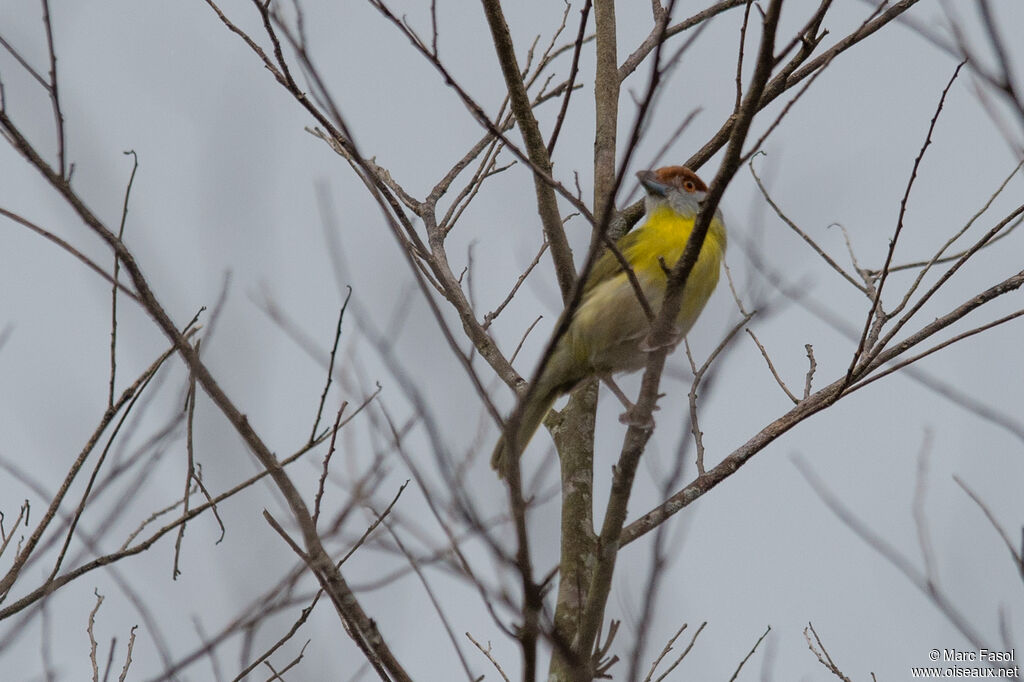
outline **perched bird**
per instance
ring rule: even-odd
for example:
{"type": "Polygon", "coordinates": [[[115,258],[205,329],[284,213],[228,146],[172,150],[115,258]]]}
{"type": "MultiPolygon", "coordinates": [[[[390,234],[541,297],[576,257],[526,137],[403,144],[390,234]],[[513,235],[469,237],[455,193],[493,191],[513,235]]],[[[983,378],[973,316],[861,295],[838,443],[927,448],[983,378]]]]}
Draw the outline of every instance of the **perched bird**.
{"type": "MultiPolygon", "coordinates": [[[[609,377],[615,373],[636,371],[644,366],[647,354],[644,342],[650,331],[650,323],[634,287],[616,254],[607,249],[595,263],[584,285],[582,296],[566,331],[557,343],[542,373],[519,412],[520,416],[514,434],[503,435],[493,453],[491,463],[500,476],[506,477],[510,453],[519,456],[558,397],[568,392],[584,379],[594,376],[609,377]]],[[[657,313],[661,306],[667,283],[666,269],[671,269],[681,257],[708,188],[694,172],[684,166],[667,166],[654,171],[642,171],[636,174],[646,191],[644,222],[619,240],[616,248],[630,265],[651,310],[657,313]]],[[[677,339],[682,340],[700,314],[718,282],[721,264],[726,247],[726,231],[720,210],[716,211],[696,263],[685,284],[682,306],[676,320],[677,339]]]]}

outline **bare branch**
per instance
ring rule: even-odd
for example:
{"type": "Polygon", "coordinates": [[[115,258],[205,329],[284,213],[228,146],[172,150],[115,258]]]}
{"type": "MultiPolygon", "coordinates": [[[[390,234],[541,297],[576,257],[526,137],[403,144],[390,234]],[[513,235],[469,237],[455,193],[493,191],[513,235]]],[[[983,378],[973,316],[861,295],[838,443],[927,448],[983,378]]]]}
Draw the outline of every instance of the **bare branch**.
{"type": "Polygon", "coordinates": [[[545,240],[549,243],[563,300],[568,300],[575,281],[576,274],[571,251],[563,229],[554,190],[543,178],[551,175],[551,164],[547,149],[535,118],[517,62],[513,43],[499,0],[482,0],[489,27],[510,98],[511,107],[519,126],[532,167],[539,169],[534,175],[538,210],[544,230],[545,240]]]}
{"type": "MultiPolygon", "coordinates": [[[[669,667],[654,682],[662,682],[681,662],[690,652],[695,644],[697,638],[708,624],[705,620],[696,630],[688,645],[669,667]]],[[[653,667],[644,682],[648,682],[655,671],[653,667]]],[[[682,633],[682,628],[670,642],[669,645],[682,633]]],[[[666,647],[665,653],[667,653],[668,647],[666,647]]]]}
{"type": "MultiPolygon", "coordinates": [[[[187,517],[191,496],[192,481],[195,475],[194,433],[193,428],[196,397],[196,386],[194,374],[189,376],[189,384],[184,407],[186,414],[186,472],[183,497],[182,496],[183,514],[187,517]]],[[[187,523],[182,523],[178,529],[175,545],[172,576],[175,581],[180,574],[179,566],[180,552],[187,523]]],[[[196,350],[198,353],[200,340],[196,341],[196,350]]]]}
{"type": "Polygon", "coordinates": [[[17,214],[0,207],[0,214],[42,236],[79,260],[105,280],[135,302],[140,303],[136,293],[117,281],[101,267],[68,242],[55,234],[17,214]]]}
{"type": "Polygon", "coordinates": [[[771,627],[769,625],[761,636],[760,636],[751,649],[739,664],[736,670],[730,678],[729,682],[735,682],[739,674],[743,667],[756,651],[758,647],[771,631],[771,627]]]}
{"type": "Polygon", "coordinates": [[[345,311],[352,293],[351,286],[341,306],[336,326],[334,340],[331,349],[327,370],[325,384],[321,394],[314,423],[310,434],[309,443],[312,444],[317,438],[317,432],[325,403],[331,384],[334,372],[335,359],[337,350],[341,336],[342,325],[345,311]]]}
{"type": "Polygon", "coordinates": [[[754,168],[752,158],[748,164],[751,173],[763,197],[779,218],[795,232],[832,268],[861,292],[867,294],[867,287],[855,279],[840,266],[809,236],[793,221],[787,217],[771,197],[754,168]]]}
{"type": "Polygon", "coordinates": [[[694,438],[696,453],[696,465],[699,477],[706,473],[704,465],[705,450],[702,438],[703,434],[699,426],[697,406],[698,389],[715,360],[732,342],[736,335],[750,320],[757,312],[752,311],[744,314],[742,319],[727,333],[700,368],[696,368],[691,355],[688,342],[684,341],[686,353],[694,372],[694,376],[688,396],[691,432],[694,438]]]}
{"type": "MultiPolygon", "coordinates": [[[[846,385],[845,377],[841,377],[800,402],[789,411],[766,426],[704,475],[687,485],[667,500],[623,529],[619,541],[619,546],[623,546],[645,534],[716,486],[733,473],[759,451],[794,426],[878,377],[871,377],[852,387],[846,385]]],[[[947,314],[939,317],[914,335],[877,356],[865,372],[870,372],[891,361],[910,348],[958,321],[977,308],[1024,285],[1024,270],[973,297],[947,314]]]]}
{"type": "Polygon", "coordinates": [[[49,0],[42,0],[42,15],[46,37],[46,42],[49,59],[49,78],[47,90],[51,100],[56,132],[58,151],[58,168],[61,177],[70,180],[70,175],[65,154],[66,140],[64,128],[64,119],[59,96],[56,53],[49,7],[49,0]]]}
{"type": "Polygon", "coordinates": [[[485,314],[482,326],[484,330],[488,329],[493,322],[511,301],[523,283],[539,262],[541,257],[550,244],[545,241],[534,258],[523,273],[519,277],[504,300],[491,312],[485,314]]]}
{"type": "Polygon", "coordinates": [[[655,48],[669,38],[701,24],[715,16],[729,9],[746,4],[746,0],[720,0],[719,2],[676,24],[662,28],[658,27],[660,17],[666,11],[659,6],[659,11],[655,11],[655,26],[642,43],[629,56],[618,69],[618,77],[620,82],[625,80],[644,60],[655,48]]]}
{"type": "MultiPolygon", "coordinates": [[[[84,464],[86,459],[110,424],[122,408],[134,401],[156,372],[173,353],[173,349],[165,352],[141,374],[133,384],[124,390],[113,406],[108,407],[96,428],[70,468],[59,490],[53,497],[44,515],[29,538],[20,548],[10,568],[0,581],[0,595],[7,595],[46,530],[56,515],[59,508],[71,485],[84,464]]],[[[195,330],[191,330],[188,334],[189,338],[195,330]]]]}
{"type": "Polygon", "coordinates": [[[809,362],[809,366],[805,380],[805,386],[803,395],[803,399],[807,399],[811,395],[813,377],[817,367],[817,364],[813,352],[813,348],[811,344],[805,344],[805,348],[809,362]]]}
{"type": "Polygon", "coordinates": [[[90,612],[88,617],[87,632],[90,644],[90,652],[89,657],[92,668],[92,676],[93,682],[99,682],[99,672],[96,654],[97,654],[97,643],[94,634],[95,617],[105,598],[97,592],[99,591],[94,591],[96,598],[96,604],[90,612]]]}
{"type": "Polygon", "coordinates": [[[1022,554],[1013,543],[1006,532],[998,522],[993,512],[977,493],[967,486],[963,479],[954,474],[953,479],[978,506],[1000,536],[1007,548],[1023,579],[1024,577],[1024,558],[1022,558],[1022,554]]]}
{"type": "Polygon", "coordinates": [[[766,350],[754,333],[750,328],[746,328],[746,331],[758,348],[766,362],[771,373],[780,387],[795,405],[800,402],[793,393],[788,388],[785,383],[779,375],[772,362],[766,350]]]}
{"type": "Polygon", "coordinates": [[[347,401],[342,403],[337,412],[333,428],[331,430],[331,436],[329,448],[323,459],[322,466],[322,470],[316,493],[314,500],[314,510],[312,520],[315,526],[319,520],[321,509],[321,504],[329,471],[330,462],[336,447],[336,439],[343,413],[348,404],[347,401]]]}
{"type": "Polygon", "coordinates": [[[423,572],[414,556],[408,551],[395,531],[382,517],[378,516],[378,518],[391,535],[400,550],[409,562],[424,588],[447,633],[458,658],[470,682],[474,682],[475,678],[464,655],[453,630],[437,596],[427,581],[423,572]]]}
{"type": "Polygon", "coordinates": [[[946,97],[965,62],[961,62],[956,68],[940,97],[935,113],[932,118],[923,144],[916,158],[900,205],[900,209],[893,235],[890,239],[888,251],[874,294],[872,304],[867,316],[861,336],[847,372],[847,382],[851,383],[863,352],[874,343],[874,337],[880,330],[871,331],[877,315],[879,322],[884,323],[885,317],[881,310],[881,295],[889,273],[888,269],[891,263],[896,246],[903,227],[907,203],[922,159],[931,142],[933,132],[944,105],[946,97]]]}
{"type": "Polygon", "coordinates": [[[926,429],[918,456],[917,474],[912,506],[912,513],[918,537],[918,544],[921,550],[924,567],[924,574],[927,584],[938,587],[938,577],[935,557],[930,535],[928,531],[927,518],[925,503],[927,491],[927,483],[928,461],[932,440],[931,431],[926,429]]]}
{"type": "Polygon", "coordinates": [[[809,648],[823,666],[843,682],[851,682],[850,678],[841,672],[832,659],[818,635],[814,629],[812,624],[808,622],[808,627],[804,629],[804,636],[809,648]],[[808,632],[812,633],[815,641],[813,643],[808,632]]]}
{"type": "Polygon", "coordinates": [[[973,628],[945,595],[919,571],[897,550],[863,523],[830,492],[802,458],[796,458],[794,462],[801,473],[824,503],[842,522],[868,545],[897,569],[934,604],[947,619],[967,640],[980,649],[984,646],[982,637],[973,628]]]}
{"type": "MultiPolygon", "coordinates": [[[[547,151],[549,158],[553,155],[556,143],[567,113],[570,99],[578,72],[579,60],[585,36],[585,30],[593,0],[585,0],[584,5],[580,12],[581,16],[577,37],[573,45],[573,52],[568,81],[560,110],[547,145],[547,151]]],[[[569,4],[566,2],[566,13],[569,9],[569,4]]]]}
{"type": "Polygon", "coordinates": [[[486,649],[467,631],[465,635],[488,659],[492,664],[505,682],[510,682],[509,678],[500,665],[492,655],[490,645],[486,649]]]}
{"type": "MultiPolygon", "coordinates": [[[[120,265],[116,255],[114,260],[113,281],[111,295],[110,373],[108,397],[108,407],[113,404],[115,389],[116,366],[117,328],[117,304],[118,278],[120,265]]],[[[130,195],[138,166],[138,155],[133,151],[126,151],[125,154],[133,156],[133,167],[126,187],[118,235],[119,240],[123,238],[128,209],[130,195]]]]}
{"type": "Polygon", "coordinates": [[[674,320],[681,305],[683,288],[696,262],[716,209],[727,185],[739,167],[742,146],[772,70],[776,30],[781,10],[781,2],[773,0],[763,21],[763,31],[754,73],[731,136],[729,146],[718,173],[711,184],[682,255],[669,276],[664,301],[646,342],[652,350],[649,354],[643,377],[638,402],[638,424],[629,426],[621,454],[614,470],[611,490],[599,541],[598,562],[593,572],[588,603],[585,610],[579,637],[583,643],[592,642],[601,621],[618,551],[623,542],[621,536],[636,469],[651,432],[649,427],[644,428],[643,420],[649,420],[657,399],[659,382],[667,354],[671,346],[674,320]]]}
{"type": "Polygon", "coordinates": [[[129,669],[132,662],[132,657],[136,636],[136,631],[139,625],[133,625],[130,630],[129,640],[128,642],[125,661],[118,679],[118,682],[126,682],[129,669]]]}

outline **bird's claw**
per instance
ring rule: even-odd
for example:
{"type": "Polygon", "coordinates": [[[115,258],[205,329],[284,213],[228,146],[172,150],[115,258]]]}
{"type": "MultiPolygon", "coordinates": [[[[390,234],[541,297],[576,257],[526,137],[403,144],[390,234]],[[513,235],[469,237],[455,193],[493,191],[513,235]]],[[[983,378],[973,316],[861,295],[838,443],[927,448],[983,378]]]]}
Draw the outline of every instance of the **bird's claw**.
{"type": "MultiPolygon", "coordinates": [[[[626,411],[619,416],[619,422],[625,425],[638,428],[646,431],[653,430],[655,423],[652,415],[641,415],[639,408],[635,405],[631,405],[626,411]]],[[[656,410],[660,408],[655,405],[651,410],[656,410]]]]}

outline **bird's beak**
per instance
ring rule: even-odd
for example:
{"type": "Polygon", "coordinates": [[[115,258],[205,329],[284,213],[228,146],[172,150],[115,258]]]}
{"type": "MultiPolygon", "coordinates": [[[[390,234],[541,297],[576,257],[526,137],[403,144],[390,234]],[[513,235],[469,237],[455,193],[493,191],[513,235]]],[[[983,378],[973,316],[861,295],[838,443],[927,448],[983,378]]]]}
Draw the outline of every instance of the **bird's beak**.
{"type": "Polygon", "coordinates": [[[636,174],[641,184],[649,194],[660,196],[665,196],[669,186],[659,181],[655,173],[650,170],[644,170],[636,174]]]}

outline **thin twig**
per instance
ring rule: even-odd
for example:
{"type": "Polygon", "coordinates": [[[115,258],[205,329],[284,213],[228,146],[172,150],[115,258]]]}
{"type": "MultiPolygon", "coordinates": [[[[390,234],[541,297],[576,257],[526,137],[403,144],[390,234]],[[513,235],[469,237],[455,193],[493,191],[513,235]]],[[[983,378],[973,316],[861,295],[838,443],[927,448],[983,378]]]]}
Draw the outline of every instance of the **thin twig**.
{"type": "Polygon", "coordinates": [[[779,218],[795,232],[832,268],[861,292],[867,294],[867,288],[848,273],[833,259],[807,234],[792,220],[787,216],[771,197],[753,166],[753,157],[748,163],[748,167],[763,197],[779,218]]]}
{"type": "Polygon", "coordinates": [[[266,682],[270,682],[276,679],[284,682],[283,674],[297,665],[303,659],[305,651],[311,640],[307,640],[303,645],[298,655],[283,668],[279,671],[275,670],[268,660],[263,663],[275,674],[266,682]]]}
{"type": "MultiPolygon", "coordinates": [[[[903,310],[927,273],[935,265],[955,261],[963,257],[967,253],[967,249],[947,256],[943,256],[946,250],[957,240],[987,211],[1024,164],[1023,158],[1004,179],[1000,185],[979,209],[971,217],[960,230],[953,234],[929,260],[908,263],[890,267],[890,272],[895,272],[906,269],[921,268],[913,283],[908,288],[900,304],[890,314],[897,314],[903,310]]],[[[984,248],[988,247],[1010,234],[1021,221],[1019,220],[985,243],[984,248]]],[[[868,271],[872,276],[876,276],[878,272],[868,271]]]]}
{"type": "Polygon", "coordinates": [[[932,438],[931,431],[926,428],[918,456],[915,488],[912,503],[912,512],[924,566],[924,574],[927,584],[937,589],[938,579],[934,550],[928,530],[927,517],[925,506],[927,491],[927,482],[928,464],[932,438]]]}
{"type": "Polygon", "coordinates": [[[793,393],[788,388],[776,370],[766,350],[754,333],[749,327],[745,330],[757,346],[765,360],[771,373],[780,387],[795,405],[800,402],[793,393]]]}
{"type": "Polygon", "coordinates": [[[87,632],[90,644],[90,650],[89,657],[92,669],[92,676],[93,682],[99,682],[99,673],[97,659],[97,643],[94,634],[95,617],[100,607],[104,600],[103,596],[94,590],[96,598],[96,604],[90,612],[88,617],[87,632]]]}
{"type": "MultiPolygon", "coordinates": [[[[796,66],[806,60],[828,34],[828,30],[818,31],[833,0],[821,0],[818,8],[807,24],[780,53],[778,59],[782,59],[789,51],[799,43],[800,48],[787,66],[780,71],[779,76],[788,76],[796,66]]],[[[754,144],[742,158],[745,163],[761,150],[764,143],[788,115],[793,107],[803,96],[822,73],[826,71],[831,61],[839,53],[832,53],[831,57],[823,63],[806,81],[797,92],[781,109],[754,144]]],[[[866,25],[884,7],[883,3],[862,25],[866,25]]]]}
{"type": "Polygon", "coordinates": [[[332,380],[336,354],[341,336],[342,324],[347,306],[352,293],[352,288],[348,287],[345,299],[340,309],[336,327],[335,334],[330,353],[324,388],[321,394],[314,422],[308,443],[312,444],[317,437],[317,432],[322,415],[323,409],[330,387],[332,380]]]}
{"type": "Polygon", "coordinates": [[[686,31],[695,26],[703,25],[708,20],[729,9],[746,4],[747,0],[720,0],[719,2],[676,24],[659,28],[659,19],[660,13],[655,16],[655,25],[649,34],[644,40],[624,61],[618,70],[618,77],[621,83],[642,63],[650,53],[662,45],[665,40],[686,31]]]}
{"type": "MultiPolygon", "coordinates": [[[[763,428],[704,475],[693,481],[622,530],[618,546],[623,546],[656,528],[667,519],[710,491],[777,438],[808,418],[830,406],[855,390],[846,385],[845,375],[813,393],[813,394],[763,428]]],[[[916,333],[877,356],[865,371],[870,372],[895,359],[908,350],[958,321],[979,307],[1024,286],[1024,270],[971,298],[948,313],[939,317],[916,333]]],[[[1010,429],[1024,440],[1024,429],[1012,426],[1005,420],[995,422],[1010,429]]],[[[977,405],[970,405],[971,410],[988,419],[993,419],[992,414],[979,409],[977,405]]],[[[854,386],[858,388],[878,377],[873,376],[854,386]]],[[[968,405],[961,394],[956,399],[958,403],[968,405]]],[[[1024,309],[1018,313],[1024,315],[1024,309]]]]}
{"type": "Polygon", "coordinates": [[[505,682],[511,682],[507,674],[506,674],[492,654],[490,645],[485,649],[468,631],[464,633],[469,640],[485,655],[495,668],[505,682]]]}
{"type": "Polygon", "coordinates": [[[771,631],[771,626],[768,626],[762,635],[760,636],[751,649],[739,664],[737,668],[729,680],[729,682],[735,682],[739,674],[743,667],[756,651],[758,647],[771,631]]]}
{"type": "MultiPolygon", "coordinates": [[[[875,381],[885,377],[936,352],[965,339],[1018,318],[1024,315],[1024,308],[993,321],[958,334],[928,349],[894,364],[883,371],[873,374],[850,387],[849,392],[859,389],[875,381]]],[[[882,363],[876,362],[872,363],[872,368],[880,367],[882,363]]],[[[1019,429],[1014,429],[1020,435],[1019,429]]],[[[892,359],[897,356],[893,354],[892,359]]]]}
{"type": "Polygon", "coordinates": [[[321,510],[321,504],[329,471],[330,462],[336,448],[336,440],[343,413],[348,403],[346,401],[341,404],[336,414],[336,418],[331,433],[330,445],[322,463],[322,470],[317,489],[314,501],[314,510],[312,519],[315,526],[318,522],[321,510]]]}
{"type": "MultiPolygon", "coordinates": [[[[175,530],[180,524],[191,520],[222,501],[234,496],[270,475],[269,471],[263,470],[223,492],[207,502],[192,509],[187,516],[182,516],[162,527],[145,540],[129,547],[124,547],[113,553],[100,556],[53,579],[0,610],[0,620],[15,614],[54,592],[61,587],[94,570],[106,567],[128,557],[137,555],[147,550],[168,533],[175,530]]],[[[311,450],[310,446],[304,446],[278,463],[282,468],[294,462],[311,450]]],[[[379,389],[372,394],[351,414],[338,426],[342,428],[359,414],[379,393],[379,389]]],[[[12,579],[7,575],[4,580],[12,579]]]]}
{"type": "Polygon", "coordinates": [[[440,601],[428,582],[421,568],[416,561],[415,557],[408,551],[396,532],[381,516],[376,517],[389,533],[402,553],[411,565],[439,617],[460,662],[470,682],[474,682],[475,678],[463,653],[453,629],[443,609],[440,601]]]}
{"type": "Polygon", "coordinates": [[[654,673],[662,660],[672,649],[675,642],[682,633],[688,627],[688,623],[684,623],[668,641],[662,650],[652,663],[651,667],[647,675],[644,679],[644,682],[650,682],[654,673]]]}
{"type": "Polygon", "coordinates": [[[518,355],[530,333],[543,317],[543,315],[539,315],[526,329],[509,359],[509,363],[513,363],[518,355]]]}
{"type": "Polygon", "coordinates": [[[934,604],[947,619],[971,644],[979,649],[984,648],[984,640],[949,599],[933,584],[928,582],[927,577],[914,567],[907,558],[859,519],[828,490],[818,476],[802,458],[795,458],[794,463],[815,492],[833,514],[868,545],[897,569],[934,604]]]}
{"type": "Polygon", "coordinates": [[[742,315],[746,316],[748,313],[736,288],[728,262],[723,258],[722,266],[725,273],[728,285],[733,299],[736,304],[739,311],[742,315]]]}
{"type": "MultiPolygon", "coordinates": [[[[132,252],[88,207],[68,182],[48,164],[4,111],[0,109],[0,128],[11,143],[46,179],[50,185],[74,211],[87,227],[118,255],[148,314],[174,346],[212,402],[230,423],[271,478],[285,499],[302,532],[304,542],[310,554],[312,568],[319,580],[325,585],[340,618],[347,624],[357,646],[381,674],[389,674],[403,682],[410,678],[385,641],[381,638],[375,621],[368,616],[329,557],[311,521],[307,506],[291,478],[282,470],[276,456],[249,423],[247,418],[225,392],[156,296],[132,252]]],[[[10,585],[5,583],[14,576],[8,575],[0,583],[0,594],[5,593],[10,585]]]]}
{"type": "Polygon", "coordinates": [[[817,366],[813,351],[813,348],[811,344],[805,344],[805,348],[809,363],[808,371],[806,373],[803,399],[806,399],[810,396],[812,388],[812,382],[817,366]]]}
{"type": "Polygon", "coordinates": [[[57,141],[58,167],[61,177],[69,180],[70,176],[67,165],[65,153],[66,138],[64,128],[64,120],[59,96],[56,53],[49,7],[49,0],[42,0],[42,16],[45,30],[50,69],[48,74],[49,78],[49,84],[47,88],[51,101],[55,123],[57,141]]]}
{"type": "Polygon", "coordinates": [[[978,506],[982,511],[1000,536],[1007,548],[1020,574],[1024,579],[1024,557],[1011,540],[1009,536],[996,519],[994,514],[987,504],[982,500],[980,496],[967,486],[967,484],[958,475],[954,474],[953,479],[978,506]]]}
{"type": "Polygon", "coordinates": [[[567,300],[574,286],[576,275],[571,249],[563,228],[553,186],[545,180],[551,176],[551,161],[536,119],[517,63],[514,46],[501,4],[496,0],[483,0],[482,3],[494,46],[509,95],[511,109],[514,114],[526,148],[526,159],[533,170],[537,206],[546,240],[549,244],[557,278],[563,299],[567,300]]]}
{"type": "Polygon", "coordinates": [[[107,682],[108,679],[113,666],[113,662],[116,645],[116,637],[112,637],[104,670],[103,682],[107,682]]]}
{"type": "Polygon", "coordinates": [[[697,405],[697,390],[713,363],[717,358],[733,340],[738,332],[750,321],[757,311],[753,311],[745,313],[742,319],[733,326],[705,361],[700,368],[697,368],[690,353],[688,341],[684,342],[687,356],[694,371],[694,376],[688,396],[691,432],[694,438],[696,453],[696,465],[699,476],[703,476],[706,472],[704,465],[705,450],[702,438],[703,434],[699,427],[697,405]]]}
{"type": "Polygon", "coordinates": [[[661,674],[654,682],[662,682],[682,661],[690,652],[693,648],[697,638],[707,625],[707,621],[703,621],[694,633],[688,645],[683,651],[673,662],[664,673],[661,674]]]}
{"type": "MultiPolygon", "coordinates": [[[[260,665],[292,638],[295,634],[308,619],[324,592],[322,586],[314,596],[309,604],[303,608],[298,619],[292,625],[287,632],[262,654],[254,660],[235,677],[233,682],[240,682],[253,670],[260,665]]],[[[386,518],[392,511],[408,482],[399,487],[399,489],[379,518],[373,521],[338,563],[339,567],[344,564],[365,541],[380,524],[380,518],[386,518]]]]}
{"type": "Polygon", "coordinates": [[[136,293],[117,281],[100,266],[82,253],[82,252],[65,240],[48,230],[15,213],[0,207],[0,215],[5,217],[25,227],[55,244],[66,252],[70,254],[96,273],[108,283],[117,287],[119,291],[135,302],[141,303],[136,293]]]}
{"type": "MultiPolygon", "coordinates": [[[[568,81],[560,110],[547,145],[548,157],[552,156],[558,137],[566,116],[570,99],[578,72],[579,60],[584,39],[587,22],[592,4],[592,0],[585,0],[581,13],[578,35],[573,45],[573,52],[568,81]]],[[[570,5],[566,2],[566,12],[568,12],[570,5]]]]}
{"type": "Polygon", "coordinates": [[[862,354],[875,342],[873,337],[881,329],[872,330],[873,323],[884,323],[886,317],[881,311],[881,295],[889,274],[889,270],[898,240],[903,228],[907,205],[922,159],[932,140],[932,136],[946,99],[948,93],[965,63],[961,61],[957,66],[942,93],[928,129],[925,140],[915,160],[900,204],[900,208],[896,224],[874,294],[871,307],[868,312],[860,338],[847,371],[847,384],[851,383],[858,364],[862,359],[862,354]]]}
{"type": "Polygon", "coordinates": [[[118,682],[126,682],[129,669],[132,662],[132,656],[138,625],[133,625],[131,629],[128,643],[125,662],[120,675],[119,674],[118,682]]]}
{"type": "MultiPolygon", "coordinates": [[[[117,305],[118,279],[120,267],[120,261],[115,253],[114,259],[113,280],[111,295],[110,374],[108,397],[108,407],[112,406],[114,399],[116,371],[117,323],[117,305]]],[[[123,153],[133,157],[133,166],[126,189],[122,208],[121,217],[118,233],[118,239],[123,239],[129,203],[130,194],[138,167],[138,156],[132,149],[123,153]]]]}
{"type": "MultiPolygon", "coordinates": [[[[7,572],[0,581],[0,595],[6,595],[16,580],[25,564],[33,553],[43,534],[56,515],[62,502],[89,455],[94,449],[100,438],[124,406],[134,404],[138,397],[164,362],[174,353],[173,349],[168,349],[139,376],[135,382],[124,390],[114,405],[106,410],[99,423],[69,469],[58,491],[53,497],[42,518],[29,538],[21,547],[7,572]]],[[[190,330],[187,336],[191,337],[195,330],[190,330]]],[[[123,423],[125,416],[123,414],[119,423],[123,423]]]]}
{"type": "Polygon", "coordinates": [[[877,364],[876,358],[887,353],[884,350],[896,335],[944,285],[960,268],[1005,228],[1024,218],[1024,204],[1021,204],[984,234],[969,248],[963,252],[962,256],[940,276],[936,282],[907,310],[875,345],[870,354],[871,358],[867,364],[877,364]]]}
{"type": "Polygon", "coordinates": [[[804,636],[809,648],[822,665],[843,682],[852,682],[846,675],[842,673],[832,659],[820,638],[814,629],[812,624],[808,622],[808,626],[803,631],[804,636]],[[815,641],[813,643],[808,632],[812,633],[815,641]]]}
{"type": "Polygon", "coordinates": [[[1016,89],[1016,80],[1011,59],[998,28],[997,23],[988,0],[982,0],[978,5],[992,48],[996,54],[1001,74],[1001,80],[1000,87],[1006,94],[1011,103],[1015,106],[1023,122],[1024,120],[1024,102],[1016,89]]]}
{"type": "Polygon", "coordinates": [[[601,235],[605,246],[614,257],[619,264],[622,271],[627,277],[637,301],[645,315],[649,324],[654,322],[655,314],[650,304],[639,280],[632,266],[618,247],[616,243],[612,241],[606,231],[601,235]]]}
{"type": "MultiPolygon", "coordinates": [[[[189,386],[186,396],[184,409],[186,413],[186,451],[187,457],[185,482],[183,498],[183,515],[188,516],[191,485],[194,476],[195,464],[193,431],[194,413],[196,401],[196,382],[194,374],[189,375],[189,386]]],[[[178,529],[175,545],[172,573],[172,579],[176,580],[180,574],[179,565],[181,547],[187,523],[182,523],[178,529]]],[[[201,339],[196,341],[196,351],[198,352],[201,339]]]]}
{"type": "Polygon", "coordinates": [[[523,283],[539,262],[543,254],[547,249],[549,245],[547,241],[544,241],[539,251],[523,273],[518,278],[504,300],[492,311],[486,314],[483,319],[482,328],[486,331],[511,301],[523,283]]]}
{"type": "Polygon", "coordinates": [[[742,70],[745,47],[745,41],[751,7],[753,3],[752,0],[746,0],[744,10],[744,15],[741,25],[738,49],[738,54],[735,80],[736,92],[734,107],[733,112],[738,114],[742,99],[742,70]]]}
{"type": "Polygon", "coordinates": [[[29,501],[27,499],[19,506],[19,513],[12,527],[10,535],[3,532],[3,523],[4,517],[2,512],[0,512],[0,542],[0,557],[2,557],[11,540],[15,535],[18,527],[24,518],[26,529],[28,526],[28,513],[30,508],[29,501]]]}

